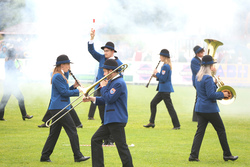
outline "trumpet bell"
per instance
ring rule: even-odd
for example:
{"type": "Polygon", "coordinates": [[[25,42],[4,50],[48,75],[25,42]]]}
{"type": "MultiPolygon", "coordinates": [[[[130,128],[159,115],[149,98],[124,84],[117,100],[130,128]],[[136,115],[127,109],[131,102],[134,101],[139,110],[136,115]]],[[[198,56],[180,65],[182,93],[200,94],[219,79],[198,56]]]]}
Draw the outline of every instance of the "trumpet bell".
{"type": "Polygon", "coordinates": [[[229,91],[231,95],[230,94],[230,98],[224,98],[221,100],[219,100],[220,103],[224,105],[228,105],[232,103],[236,100],[236,92],[232,87],[228,86],[223,86],[219,88],[218,88],[217,92],[229,91]]]}

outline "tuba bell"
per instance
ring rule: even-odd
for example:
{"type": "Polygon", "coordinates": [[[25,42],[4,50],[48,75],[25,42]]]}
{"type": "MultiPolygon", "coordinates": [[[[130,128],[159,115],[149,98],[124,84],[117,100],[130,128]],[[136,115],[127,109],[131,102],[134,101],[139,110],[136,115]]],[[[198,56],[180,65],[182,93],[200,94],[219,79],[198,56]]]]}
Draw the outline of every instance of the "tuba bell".
{"type": "MultiPolygon", "coordinates": [[[[221,100],[219,100],[220,103],[226,105],[230,104],[234,102],[236,98],[236,93],[234,89],[232,87],[225,85],[224,84],[220,78],[215,75],[216,74],[212,72],[212,76],[217,80],[217,85],[218,87],[217,92],[221,91],[222,92],[226,91],[227,92],[229,93],[229,98],[224,98],[221,100]]],[[[212,39],[205,39],[204,41],[208,44],[207,49],[207,55],[211,55],[214,60],[215,60],[214,57],[216,51],[219,46],[223,45],[223,43],[219,41],[212,39]]]]}

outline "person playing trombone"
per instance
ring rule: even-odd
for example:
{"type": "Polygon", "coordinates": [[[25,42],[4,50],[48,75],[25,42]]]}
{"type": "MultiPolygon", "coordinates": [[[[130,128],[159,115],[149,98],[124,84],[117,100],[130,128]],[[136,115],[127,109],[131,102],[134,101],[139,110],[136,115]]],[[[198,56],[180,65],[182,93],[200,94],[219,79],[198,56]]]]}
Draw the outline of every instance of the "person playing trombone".
{"type": "Polygon", "coordinates": [[[159,82],[157,89],[158,92],[152,100],[150,106],[151,112],[151,116],[148,124],[143,126],[147,128],[151,127],[154,128],[155,126],[155,120],[157,105],[159,103],[163,100],[167,108],[169,113],[172,120],[173,128],[175,130],[180,129],[180,125],[179,120],[173,105],[172,102],[170,95],[171,92],[174,92],[173,87],[171,82],[172,66],[171,62],[170,57],[169,51],[166,49],[162,49],[160,53],[160,60],[164,63],[159,73],[156,68],[154,71],[154,77],[156,77],[159,82]]]}
{"type": "Polygon", "coordinates": [[[83,100],[85,103],[91,101],[97,105],[105,105],[104,118],[103,123],[91,138],[92,163],[92,167],[100,166],[104,166],[104,162],[102,144],[102,140],[107,139],[111,135],[112,135],[118,151],[121,160],[124,167],[133,167],[132,158],[128,146],[126,143],[125,129],[124,129],[128,121],[127,102],[127,87],[123,77],[119,75],[118,71],[112,71],[118,67],[118,63],[113,59],[109,59],[104,62],[103,68],[104,76],[109,75],[107,78],[109,80],[103,80],[100,84],[101,88],[102,86],[101,92],[102,96],[98,97],[84,97],[83,100]]]}
{"type": "MultiPolygon", "coordinates": [[[[52,87],[51,100],[49,106],[49,111],[52,116],[56,114],[68,105],[69,105],[65,110],[52,120],[53,121],[55,120],[70,109],[70,97],[73,96],[78,96],[81,91],[81,88],[76,88],[79,86],[76,80],[73,86],[69,87],[67,79],[64,74],[66,72],[70,69],[70,61],[67,55],[61,55],[57,57],[56,66],[54,69],[51,80],[52,87]]],[[[64,128],[70,140],[71,147],[74,154],[74,158],[75,162],[85,161],[91,157],[86,157],[80,152],[79,141],[77,132],[76,127],[72,118],[70,114],[66,114],[66,115],[52,125],[50,129],[50,133],[44,146],[41,157],[40,162],[51,162],[50,157],[52,153],[57,141],[61,131],[62,126],[64,128]]]]}

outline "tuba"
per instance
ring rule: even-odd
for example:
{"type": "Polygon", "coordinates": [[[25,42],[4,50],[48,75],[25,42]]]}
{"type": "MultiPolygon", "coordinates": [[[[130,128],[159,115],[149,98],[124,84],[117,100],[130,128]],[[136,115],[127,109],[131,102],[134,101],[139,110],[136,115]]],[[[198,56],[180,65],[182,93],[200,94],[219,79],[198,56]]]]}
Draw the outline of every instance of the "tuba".
{"type": "MultiPolygon", "coordinates": [[[[218,87],[217,92],[222,91],[222,92],[225,91],[229,92],[229,96],[228,98],[224,98],[221,100],[219,100],[220,103],[226,105],[230,104],[234,102],[236,98],[236,93],[234,89],[232,87],[225,85],[224,84],[219,77],[218,77],[213,73],[212,72],[213,79],[214,77],[217,81],[217,85],[218,87]]],[[[207,55],[211,55],[213,58],[214,59],[215,52],[217,48],[221,45],[223,45],[223,43],[219,41],[212,39],[205,39],[204,41],[208,44],[207,49],[207,55]]]]}

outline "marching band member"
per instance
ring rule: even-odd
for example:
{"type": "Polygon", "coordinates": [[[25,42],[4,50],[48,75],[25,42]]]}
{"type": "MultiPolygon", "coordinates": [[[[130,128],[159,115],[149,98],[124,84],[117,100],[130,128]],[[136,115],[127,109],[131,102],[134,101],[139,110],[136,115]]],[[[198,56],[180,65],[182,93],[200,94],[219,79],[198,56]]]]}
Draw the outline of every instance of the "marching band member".
{"type": "Polygon", "coordinates": [[[154,71],[154,75],[157,79],[159,82],[157,89],[158,92],[152,100],[150,105],[151,111],[151,116],[148,124],[143,126],[147,128],[151,127],[154,128],[155,126],[155,120],[157,105],[159,103],[163,100],[167,108],[171,118],[174,127],[173,128],[174,130],[179,129],[180,129],[180,124],[175,110],[171,100],[170,93],[173,92],[174,92],[173,87],[171,82],[172,66],[171,62],[170,57],[169,51],[166,49],[162,49],[160,53],[160,60],[164,63],[159,74],[156,68],[154,71]]]}
{"type": "MultiPolygon", "coordinates": [[[[92,29],[90,34],[91,38],[91,39],[88,43],[88,50],[89,52],[93,57],[95,59],[99,62],[99,66],[98,73],[96,78],[96,82],[104,76],[104,73],[102,69],[101,68],[103,67],[104,63],[107,59],[113,59],[117,61],[119,67],[122,63],[115,55],[113,54],[117,52],[113,43],[111,42],[107,42],[104,47],[103,45],[101,48],[104,52],[104,54],[101,54],[97,52],[96,51],[94,48],[94,44],[95,30],[92,29]]],[[[105,106],[103,105],[98,105],[99,113],[103,124],[104,117],[103,119],[104,115],[105,106]]],[[[96,106],[92,103],[91,104],[89,114],[89,119],[92,119],[94,114],[95,108],[92,106],[96,106]]],[[[109,138],[104,140],[104,145],[113,145],[112,135],[109,138]]],[[[95,91],[94,96],[101,96],[100,89],[96,89],[99,87],[99,83],[94,89],[98,91],[95,91]]]]}
{"type": "MultiPolygon", "coordinates": [[[[99,128],[92,137],[91,141],[92,161],[92,166],[95,167],[104,166],[104,162],[102,145],[102,141],[112,135],[118,151],[121,160],[124,167],[133,167],[132,158],[130,152],[126,143],[126,138],[124,129],[126,125],[128,120],[127,103],[127,87],[125,82],[122,77],[117,73],[119,72],[114,72],[105,80],[100,83],[102,97],[88,97],[83,99],[84,103],[85,102],[91,101],[97,105],[106,105],[105,108],[103,124],[99,128]]],[[[113,59],[109,59],[105,61],[105,62],[102,68],[105,76],[112,72],[112,71],[118,67],[118,63],[113,59]]]]}
{"type": "MultiPolygon", "coordinates": [[[[83,126],[75,110],[76,109],[72,109],[69,113],[71,116],[77,128],[82,128],[83,126]]],[[[42,120],[44,123],[40,125],[37,126],[40,128],[47,128],[46,124],[45,124],[51,117],[50,110],[49,112],[48,108],[42,120]]],[[[64,76],[65,76],[67,80],[69,76],[69,70],[68,72],[64,72],[64,76]]]]}
{"type": "MultiPolygon", "coordinates": [[[[51,99],[49,107],[50,114],[53,116],[70,103],[70,96],[78,96],[82,89],[76,87],[80,86],[77,84],[76,80],[73,86],[69,87],[67,79],[64,74],[66,72],[70,69],[70,61],[67,55],[61,55],[57,57],[56,66],[53,73],[51,78],[52,88],[51,99]]],[[[74,158],[75,162],[85,161],[91,157],[84,157],[80,151],[79,142],[77,131],[76,127],[72,118],[70,114],[67,114],[59,120],[53,125],[51,126],[49,135],[42,151],[42,155],[40,161],[43,162],[51,162],[50,157],[52,153],[57,141],[61,131],[62,126],[64,128],[70,140],[72,150],[74,154],[74,158]]],[[[60,114],[51,121],[55,120],[70,109],[70,106],[60,114]]]]}
{"type": "Polygon", "coordinates": [[[213,64],[215,63],[211,55],[207,55],[202,58],[201,67],[196,77],[195,84],[197,92],[197,102],[195,106],[195,110],[197,114],[198,120],[198,124],[196,133],[194,137],[193,143],[189,159],[189,161],[199,161],[198,157],[200,149],[207,125],[210,121],[217,133],[223,152],[223,158],[225,161],[238,159],[238,156],[232,156],[227,140],[225,128],[222,120],[219,114],[219,110],[218,106],[216,102],[217,99],[221,99],[228,96],[228,92],[216,92],[217,87],[215,82],[213,81],[213,77],[211,76],[211,72],[214,68],[213,64]]]}
{"type": "Polygon", "coordinates": [[[18,101],[19,107],[22,115],[22,119],[25,120],[26,119],[30,119],[34,116],[30,115],[27,115],[25,106],[24,102],[24,98],[22,93],[18,87],[17,82],[16,82],[18,77],[20,74],[20,72],[18,68],[16,68],[15,63],[16,55],[16,51],[12,48],[13,49],[8,49],[7,52],[5,66],[5,74],[4,91],[3,96],[0,103],[0,120],[2,121],[6,120],[4,118],[4,111],[7,104],[12,94],[15,96],[18,101]]]}
{"type": "MultiPolygon", "coordinates": [[[[205,53],[204,49],[197,45],[197,46],[194,47],[193,50],[195,54],[195,56],[191,61],[191,65],[190,65],[192,73],[192,82],[195,89],[196,89],[195,82],[195,78],[197,74],[200,69],[201,64],[200,66],[200,64],[203,56],[204,56],[204,51],[205,53]]],[[[192,121],[195,122],[197,122],[197,115],[195,111],[195,107],[197,100],[197,93],[196,91],[195,105],[194,103],[193,114],[192,121]]]]}

